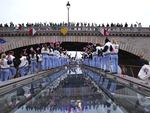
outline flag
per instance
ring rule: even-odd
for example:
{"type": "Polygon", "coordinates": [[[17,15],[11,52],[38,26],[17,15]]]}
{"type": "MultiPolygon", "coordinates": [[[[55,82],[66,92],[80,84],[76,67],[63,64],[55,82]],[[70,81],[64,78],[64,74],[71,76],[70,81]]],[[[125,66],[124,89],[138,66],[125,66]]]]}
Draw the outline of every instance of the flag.
{"type": "Polygon", "coordinates": [[[65,36],[68,32],[68,28],[66,27],[62,27],[60,30],[61,33],[65,36]]]}
{"type": "Polygon", "coordinates": [[[29,31],[29,35],[34,36],[36,32],[37,31],[33,28],[30,28],[29,31]]]}
{"type": "Polygon", "coordinates": [[[100,33],[104,36],[108,36],[109,34],[109,33],[108,29],[100,28],[100,33]]]}
{"type": "Polygon", "coordinates": [[[108,36],[109,34],[108,28],[107,30],[105,29],[104,29],[104,36],[108,36]]]}
{"type": "Polygon", "coordinates": [[[0,45],[6,43],[6,40],[0,38],[0,45]]]}
{"type": "Polygon", "coordinates": [[[102,35],[104,35],[104,29],[103,28],[99,28],[101,29],[99,30],[102,35]]]}

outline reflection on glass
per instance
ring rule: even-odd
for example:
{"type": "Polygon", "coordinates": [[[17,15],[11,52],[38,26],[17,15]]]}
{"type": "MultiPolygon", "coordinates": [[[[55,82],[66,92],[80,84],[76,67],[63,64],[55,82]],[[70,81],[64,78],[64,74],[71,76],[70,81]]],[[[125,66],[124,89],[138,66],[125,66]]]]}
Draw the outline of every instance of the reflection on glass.
{"type": "Polygon", "coordinates": [[[0,113],[56,113],[132,113],[148,113],[150,110],[149,97],[146,97],[120,84],[113,80],[112,80],[92,71],[86,69],[82,69],[78,66],[76,67],[68,67],[65,69],[46,77],[32,83],[19,88],[7,94],[0,97],[0,113]],[[70,71],[71,69],[71,73],[67,73],[70,71]]]}
{"type": "Polygon", "coordinates": [[[63,78],[58,78],[53,82],[52,82],[34,98],[33,98],[23,106],[14,112],[15,113],[40,113],[38,112],[47,113],[51,113],[49,112],[56,113],[125,113],[110,99],[98,88],[97,87],[95,82],[91,81],[91,79],[82,75],[69,75],[65,77],[64,77],[62,81],[59,81],[63,78]],[[57,85],[57,88],[54,88],[55,85],[57,85]]]}

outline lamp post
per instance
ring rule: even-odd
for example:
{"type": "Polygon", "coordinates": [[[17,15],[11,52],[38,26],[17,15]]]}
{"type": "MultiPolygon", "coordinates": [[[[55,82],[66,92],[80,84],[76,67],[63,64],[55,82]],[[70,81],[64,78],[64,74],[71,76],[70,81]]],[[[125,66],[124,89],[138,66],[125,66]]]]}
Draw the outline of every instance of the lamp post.
{"type": "Polygon", "coordinates": [[[69,9],[71,5],[70,6],[69,0],[66,5],[66,6],[68,10],[68,25],[69,23],[69,9]]]}

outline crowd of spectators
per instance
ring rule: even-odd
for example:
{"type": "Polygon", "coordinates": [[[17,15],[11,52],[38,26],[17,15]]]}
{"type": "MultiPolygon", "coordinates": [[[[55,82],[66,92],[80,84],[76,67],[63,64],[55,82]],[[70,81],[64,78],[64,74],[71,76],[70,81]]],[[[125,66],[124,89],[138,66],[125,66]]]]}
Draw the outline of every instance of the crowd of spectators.
{"type": "Polygon", "coordinates": [[[63,26],[72,27],[142,27],[142,24],[141,23],[131,24],[130,25],[126,22],[125,24],[120,23],[122,24],[118,23],[103,24],[89,23],[85,23],[79,22],[75,23],[71,22],[69,24],[64,22],[60,23],[51,23],[53,22],[48,23],[44,22],[46,23],[39,22],[41,23],[25,23],[27,24],[23,23],[19,24],[15,24],[12,22],[9,23],[11,24],[5,23],[7,24],[0,24],[0,28],[10,28],[8,27],[16,29],[17,28],[22,29],[28,27],[26,28],[31,27],[38,27],[38,28],[42,27],[46,27],[48,29],[57,29],[63,26]]]}

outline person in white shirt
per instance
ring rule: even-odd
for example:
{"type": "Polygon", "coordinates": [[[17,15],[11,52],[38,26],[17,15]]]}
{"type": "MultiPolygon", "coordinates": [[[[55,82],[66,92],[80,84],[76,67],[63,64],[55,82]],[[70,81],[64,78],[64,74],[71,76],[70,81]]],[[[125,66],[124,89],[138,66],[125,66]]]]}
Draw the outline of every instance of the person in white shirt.
{"type": "Polygon", "coordinates": [[[53,62],[54,60],[53,64],[54,68],[60,66],[59,61],[60,61],[59,56],[60,58],[60,52],[56,49],[54,50],[54,54],[53,59],[54,57],[53,62]]]}
{"type": "Polygon", "coordinates": [[[12,51],[10,51],[6,57],[7,59],[10,63],[9,66],[10,64],[11,77],[12,78],[14,78],[16,74],[16,68],[14,66],[14,58],[15,60],[14,52],[12,51]]]}
{"type": "Polygon", "coordinates": [[[19,66],[19,72],[21,76],[23,76],[27,74],[27,72],[28,74],[27,69],[29,65],[29,63],[26,56],[22,53],[21,52],[21,56],[20,60],[21,62],[19,66]]]}
{"type": "Polygon", "coordinates": [[[42,47],[41,51],[42,57],[43,55],[42,66],[42,70],[45,70],[49,68],[49,55],[50,51],[47,45],[46,44],[42,47]]]}
{"type": "Polygon", "coordinates": [[[112,44],[109,39],[106,38],[105,40],[105,44],[103,48],[103,59],[102,57],[103,62],[102,60],[103,64],[102,69],[103,69],[107,72],[111,72],[111,66],[110,68],[111,62],[110,58],[111,58],[112,44]]]}
{"type": "Polygon", "coordinates": [[[31,52],[30,56],[29,54],[31,63],[30,66],[30,70],[31,74],[35,73],[37,70],[37,59],[36,52],[35,51],[31,51],[31,52]]]}
{"type": "Polygon", "coordinates": [[[9,79],[11,75],[10,66],[8,65],[8,61],[6,57],[6,54],[5,53],[1,55],[0,65],[1,73],[0,72],[1,76],[1,80],[4,81],[8,80],[9,79]]]}
{"type": "Polygon", "coordinates": [[[49,68],[53,68],[54,62],[53,64],[54,60],[53,59],[54,55],[53,48],[50,48],[50,50],[48,58],[49,62],[48,63],[49,68]]]}

